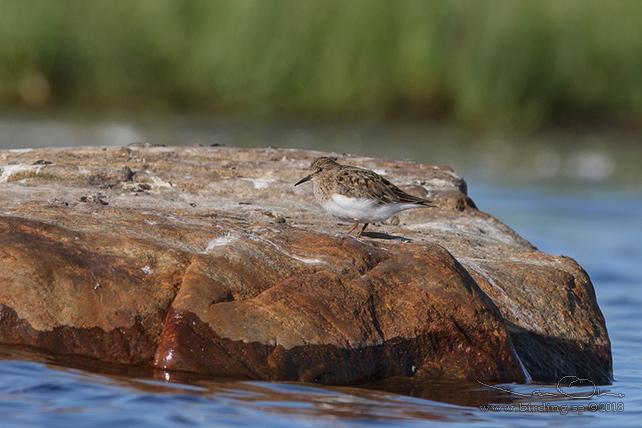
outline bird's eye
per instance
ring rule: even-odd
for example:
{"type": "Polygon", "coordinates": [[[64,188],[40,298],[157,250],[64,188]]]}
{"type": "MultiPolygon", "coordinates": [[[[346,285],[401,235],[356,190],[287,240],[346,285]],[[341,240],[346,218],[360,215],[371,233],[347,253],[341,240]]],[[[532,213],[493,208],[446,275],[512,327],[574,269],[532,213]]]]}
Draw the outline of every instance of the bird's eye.
{"type": "Polygon", "coordinates": [[[323,168],[320,168],[316,171],[318,172],[322,172],[323,170],[323,168]]]}

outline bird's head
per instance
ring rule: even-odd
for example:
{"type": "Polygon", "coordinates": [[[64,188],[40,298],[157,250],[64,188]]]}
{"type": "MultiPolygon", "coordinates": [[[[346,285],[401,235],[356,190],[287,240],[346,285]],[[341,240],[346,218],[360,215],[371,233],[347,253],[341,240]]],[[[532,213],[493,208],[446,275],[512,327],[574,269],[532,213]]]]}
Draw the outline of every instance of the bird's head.
{"type": "Polygon", "coordinates": [[[319,157],[313,160],[309,168],[310,174],[298,181],[294,186],[301,184],[314,179],[325,174],[334,169],[340,167],[340,163],[339,165],[334,158],[328,157],[319,157]]]}

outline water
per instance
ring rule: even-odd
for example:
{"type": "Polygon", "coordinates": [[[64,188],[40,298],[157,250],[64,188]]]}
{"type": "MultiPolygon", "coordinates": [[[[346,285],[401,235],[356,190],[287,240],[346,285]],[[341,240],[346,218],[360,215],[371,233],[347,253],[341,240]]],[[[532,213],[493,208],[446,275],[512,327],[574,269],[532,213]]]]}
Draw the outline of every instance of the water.
{"type": "MultiPolygon", "coordinates": [[[[430,134],[438,138],[453,137],[440,131],[414,131],[399,135],[407,140],[398,149],[407,157],[430,162],[430,152],[442,163],[449,163],[468,178],[470,194],[480,208],[501,219],[544,252],[572,256],[590,273],[608,327],[614,356],[614,383],[608,386],[563,388],[560,392],[555,385],[533,385],[505,384],[485,386],[475,382],[385,380],[356,388],[271,382],[238,382],[102,364],[82,359],[64,361],[29,350],[0,347],[0,420],[3,426],[227,426],[394,427],[430,425],[441,422],[480,426],[548,425],[637,426],[642,418],[642,283],[642,193],[638,172],[625,166],[616,152],[592,147],[588,162],[598,169],[598,175],[565,171],[582,157],[558,150],[560,170],[556,172],[549,167],[525,169],[511,180],[493,175],[488,167],[488,148],[469,148],[470,158],[486,159],[479,168],[459,154],[449,154],[449,150],[459,151],[463,145],[456,138],[451,148],[423,146],[414,153],[409,144],[430,134]]],[[[168,142],[139,125],[99,125],[79,131],[62,121],[51,122],[58,131],[51,131],[45,122],[0,122],[0,147],[13,148],[46,145],[47,141],[62,145],[123,143],[138,139],[183,144],[216,140],[249,145],[267,145],[317,147],[325,137],[339,148],[343,130],[330,129],[323,134],[285,127],[251,130],[228,128],[180,129],[164,134],[168,142]],[[48,132],[51,139],[38,139],[39,132],[48,132]],[[283,129],[291,140],[283,141],[283,129]]],[[[394,157],[389,146],[361,144],[342,150],[394,157]]],[[[363,142],[366,132],[361,130],[351,136],[363,142]]],[[[393,131],[372,140],[390,141],[393,131]]],[[[551,147],[543,147],[545,157],[550,155],[551,147]]],[[[581,153],[588,153],[586,146],[575,148],[581,153]]]]}

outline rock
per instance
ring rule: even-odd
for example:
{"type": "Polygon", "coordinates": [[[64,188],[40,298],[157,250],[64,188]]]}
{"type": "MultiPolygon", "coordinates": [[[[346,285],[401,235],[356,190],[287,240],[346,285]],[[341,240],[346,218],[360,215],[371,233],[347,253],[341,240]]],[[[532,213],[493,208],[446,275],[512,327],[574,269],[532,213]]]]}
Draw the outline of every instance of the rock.
{"type": "Polygon", "coordinates": [[[243,149],[220,147],[166,147],[139,143],[121,148],[76,148],[0,151],[0,343],[31,346],[61,355],[79,355],[108,361],[237,378],[347,383],[387,376],[416,376],[487,381],[556,381],[570,375],[604,384],[613,379],[609,337],[588,275],[570,258],[543,254],[501,222],[477,209],[466,193],[466,183],[448,167],[382,159],[340,156],[340,161],[376,170],[411,192],[430,195],[437,208],[404,211],[395,221],[366,232],[361,240],[343,235],[350,227],[327,216],[314,200],[311,187],[294,187],[318,152],[277,149],[243,149]]]}

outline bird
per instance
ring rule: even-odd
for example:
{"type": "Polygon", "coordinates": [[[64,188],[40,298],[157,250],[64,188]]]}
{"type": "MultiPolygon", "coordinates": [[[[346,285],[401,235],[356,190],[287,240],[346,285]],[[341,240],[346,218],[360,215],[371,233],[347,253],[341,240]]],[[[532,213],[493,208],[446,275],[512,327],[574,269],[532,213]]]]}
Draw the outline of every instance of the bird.
{"type": "Polygon", "coordinates": [[[313,160],[309,168],[309,174],[297,182],[294,187],[311,180],[314,185],[314,194],[316,199],[328,213],[344,221],[354,221],[353,227],[345,235],[349,235],[363,222],[363,227],[357,235],[359,239],[370,223],[384,221],[399,212],[408,209],[434,207],[431,200],[425,199],[411,195],[403,191],[384,177],[370,170],[354,166],[340,164],[334,158],[323,156],[313,160]]]}

